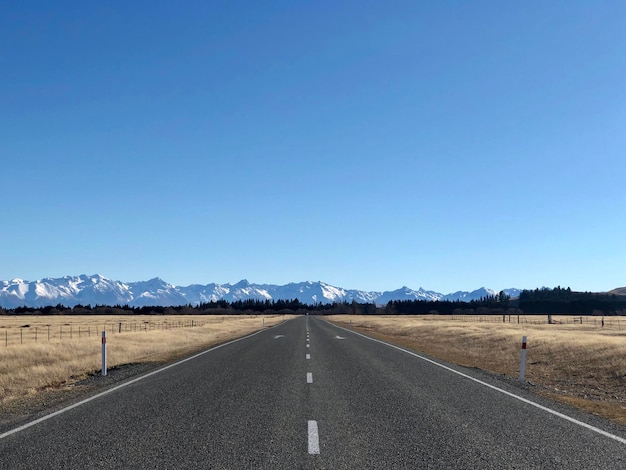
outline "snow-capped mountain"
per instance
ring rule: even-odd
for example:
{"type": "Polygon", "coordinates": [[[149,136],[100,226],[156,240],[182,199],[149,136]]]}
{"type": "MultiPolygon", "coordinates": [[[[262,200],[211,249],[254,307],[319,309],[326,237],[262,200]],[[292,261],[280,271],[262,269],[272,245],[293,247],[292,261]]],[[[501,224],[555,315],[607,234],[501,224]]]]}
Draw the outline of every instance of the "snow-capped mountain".
{"type": "MultiPolygon", "coordinates": [[[[109,279],[97,274],[93,275],[67,276],[61,278],[47,278],[31,282],[18,279],[7,281],[0,281],[0,308],[14,308],[22,306],[37,307],[61,304],[66,306],[87,305],[173,306],[189,304],[193,305],[218,300],[234,301],[250,299],[265,300],[296,299],[306,304],[341,302],[351,302],[385,304],[392,300],[459,300],[468,301],[491,295],[497,295],[495,291],[483,287],[472,292],[461,291],[446,295],[422,289],[414,290],[405,286],[397,290],[384,292],[352,290],[336,287],[320,281],[316,282],[309,281],[284,285],[260,284],[252,284],[244,279],[235,284],[218,284],[175,286],[159,278],[155,278],[145,281],[126,283],[109,279]]],[[[505,289],[505,293],[513,298],[519,295],[520,289],[505,289]]]]}
{"type": "Polygon", "coordinates": [[[376,304],[386,304],[390,301],[395,300],[424,300],[433,301],[440,300],[444,295],[433,291],[427,291],[421,288],[416,291],[405,286],[397,290],[383,292],[376,300],[376,304]]]}
{"type": "Polygon", "coordinates": [[[519,297],[522,290],[517,288],[510,288],[506,289],[503,289],[503,292],[511,298],[514,298],[519,297]]]}
{"type": "Polygon", "coordinates": [[[449,294],[443,296],[442,300],[459,300],[468,302],[472,300],[477,300],[484,297],[493,296],[497,294],[494,290],[483,287],[471,292],[466,292],[460,291],[449,294]]]}
{"type": "Polygon", "coordinates": [[[173,305],[184,305],[189,303],[184,295],[180,292],[179,288],[167,283],[159,278],[154,278],[147,281],[129,283],[128,288],[133,297],[125,303],[135,306],[151,306],[160,305],[164,306],[173,305]]]}
{"type": "Polygon", "coordinates": [[[127,284],[110,280],[99,275],[68,276],[56,279],[48,278],[32,282],[15,279],[8,281],[0,281],[0,306],[7,308],[22,306],[40,307],[40,306],[61,304],[65,305],[88,304],[103,304],[110,305],[127,303],[134,297],[127,284]]]}

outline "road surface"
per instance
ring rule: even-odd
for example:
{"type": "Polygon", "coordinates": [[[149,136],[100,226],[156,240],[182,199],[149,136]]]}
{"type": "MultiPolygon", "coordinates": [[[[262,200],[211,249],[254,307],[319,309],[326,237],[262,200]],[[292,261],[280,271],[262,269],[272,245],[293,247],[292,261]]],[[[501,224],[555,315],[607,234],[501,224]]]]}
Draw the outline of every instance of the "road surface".
{"type": "Polygon", "coordinates": [[[540,399],[520,388],[474,371],[452,366],[442,367],[421,357],[335,326],[320,317],[303,316],[237,341],[225,344],[181,363],[138,379],[33,425],[0,434],[0,468],[85,469],[89,468],[150,469],[369,469],[427,469],[626,469],[626,431],[619,425],[540,399]]]}

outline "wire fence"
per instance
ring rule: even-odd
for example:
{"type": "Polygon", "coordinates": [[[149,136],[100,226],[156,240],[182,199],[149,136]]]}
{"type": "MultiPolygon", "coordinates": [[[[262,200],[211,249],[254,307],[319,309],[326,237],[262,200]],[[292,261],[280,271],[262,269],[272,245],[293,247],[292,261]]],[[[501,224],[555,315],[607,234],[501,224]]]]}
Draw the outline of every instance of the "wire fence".
{"type": "Polygon", "coordinates": [[[6,347],[20,344],[44,342],[63,342],[82,338],[97,337],[105,330],[108,334],[121,334],[188,328],[201,327],[208,323],[213,323],[223,321],[223,319],[200,320],[192,319],[182,319],[180,320],[146,321],[129,320],[104,322],[99,324],[78,324],[74,323],[31,325],[27,324],[20,326],[0,326],[0,343],[6,347]]]}
{"type": "Polygon", "coordinates": [[[544,315],[511,315],[507,314],[503,315],[471,315],[455,314],[448,317],[454,320],[468,322],[493,323],[505,323],[545,325],[550,324],[556,324],[577,325],[600,328],[621,330],[623,325],[626,330],[626,317],[614,316],[586,316],[544,315]]]}
{"type": "Polygon", "coordinates": [[[100,337],[103,330],[109,335],[163,331],[184,328],[196,328],[242,318],[258,318],[263,317],[263,327],[267,318],[284,317],[282,313],[272,315],[224,315],[188,317],[164,317],[152,316],[147,318],[135,317],[123,318],[88,318],[84,316],[75,319],[69,316],[64,316],[55,323],[55,317],[29,316],[17,317],[0,317],[0,346],[9,347],[14,345],[31,344],[44,342],[59,343],[83,338],[100,337]]]}

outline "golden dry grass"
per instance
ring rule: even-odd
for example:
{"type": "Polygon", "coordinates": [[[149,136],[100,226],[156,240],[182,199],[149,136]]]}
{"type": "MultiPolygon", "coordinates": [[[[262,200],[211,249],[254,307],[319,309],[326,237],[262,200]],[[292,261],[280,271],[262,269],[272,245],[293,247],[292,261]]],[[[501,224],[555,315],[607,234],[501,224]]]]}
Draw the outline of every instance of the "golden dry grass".
{"type": "MultiPolygon", "coordinates": [[[[526,380],[536,385],[533,389],[557,399],[609,418],[626,426],[626,329],[603,329],[593,324],[573,324],[574,317],[553,317],[560,323],[551,325],[542,324],[490,323],[484,321],[452,320],[444,316],[358,316],[338,315],[330,318],[335,322],[459,365],[474,367],[515,378],[519,377],[521,339],[525,334],[528,338],[526,380]]],[[[621,321],[626,327],[626,320],[622,316],[621,321]]]]}
{"type": "Polygon", "coordinates": [[[278,323],[284,319],[283,315],[199,316],[188,316],[38,316],[0,317],[0,408],[10,401],[76,381],[101,370],[101,329],[107,324],[107,356],[109,368],[125,364],[142,362],[163,363],[255,331],[278,323]],[[19,338],[5,347],[4,331],[12,331],[28,324],[28,340],[19,345],[19,338]],[[58,332],[61,325],[68,332],[59,339],[57,335],[47,342],[47,325],[51,325],[51,330],[58,332]],[[118,334],[120,321],[135,325],[135,331],[131,328],[118,334]],[[34,327],[39,328],[38,342],[34,341],[34,327]],[[69,326],[73,327],[72,340],[69,335],[69,326]],[[85,333],[87,328],[91,328],[90,337],[85,333]],[[137,325],[144,325],[147,329],[138,329],[137,325]],[[80,325],[81,337],[77,333],[80,325]]]}

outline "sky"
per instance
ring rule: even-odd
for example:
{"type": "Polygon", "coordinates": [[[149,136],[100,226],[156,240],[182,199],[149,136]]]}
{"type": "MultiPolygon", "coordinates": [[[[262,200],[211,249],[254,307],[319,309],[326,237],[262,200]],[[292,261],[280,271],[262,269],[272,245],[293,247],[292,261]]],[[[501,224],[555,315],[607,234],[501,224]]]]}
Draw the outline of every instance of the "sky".
{"type": "Polygon", "coordinates": [[[568,286],[575,290],[603,291],[626,285],[626,4],[622,1],[358,1],[170,1],[125,1],[2,2],[0,12],[0,279],[37,279],[95,273],[127,283],[157,277],[176,285],[236,282],[246,277],[250,282],[279,284],[319,280],[345,288],[382,291],[407,286],[446,293],[461,290],[568,286]]]}

